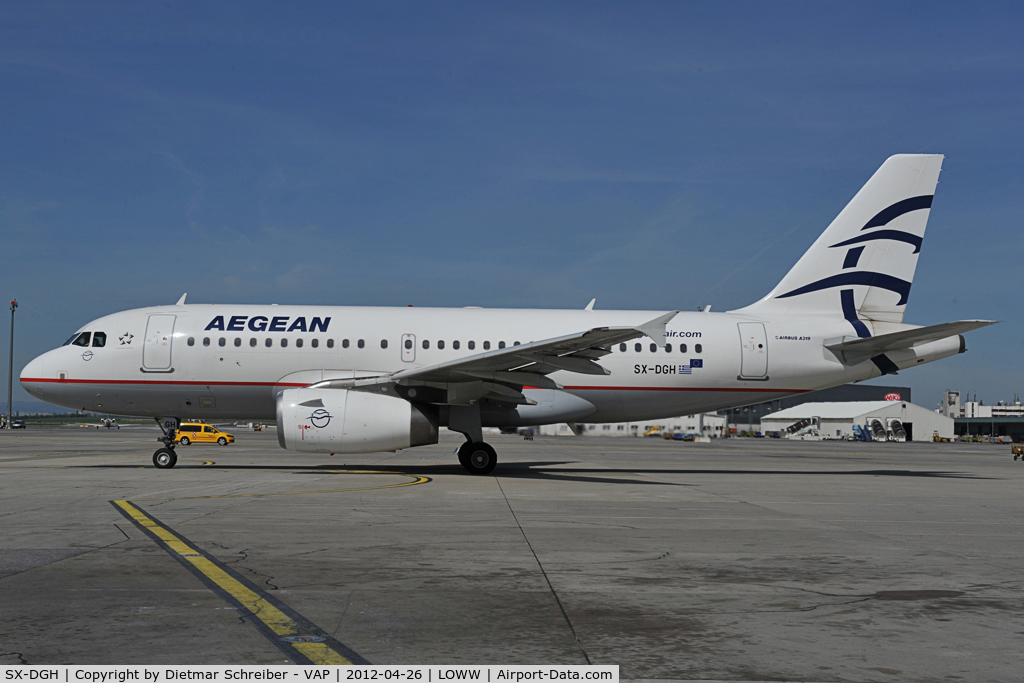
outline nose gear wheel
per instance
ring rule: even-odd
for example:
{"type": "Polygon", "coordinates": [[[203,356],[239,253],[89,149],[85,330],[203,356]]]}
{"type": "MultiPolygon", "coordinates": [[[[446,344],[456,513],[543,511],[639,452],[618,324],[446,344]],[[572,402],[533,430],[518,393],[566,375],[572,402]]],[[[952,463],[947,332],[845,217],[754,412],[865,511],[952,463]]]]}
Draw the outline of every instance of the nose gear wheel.
{"type": "Polygon", "coordinates": [[[153,462],[156,467],[162,469],[167,469],[172,468],[175,466],[177,459],[176,453],[171,448],[161,448],[156,451],[153,456],[153,462]]]}

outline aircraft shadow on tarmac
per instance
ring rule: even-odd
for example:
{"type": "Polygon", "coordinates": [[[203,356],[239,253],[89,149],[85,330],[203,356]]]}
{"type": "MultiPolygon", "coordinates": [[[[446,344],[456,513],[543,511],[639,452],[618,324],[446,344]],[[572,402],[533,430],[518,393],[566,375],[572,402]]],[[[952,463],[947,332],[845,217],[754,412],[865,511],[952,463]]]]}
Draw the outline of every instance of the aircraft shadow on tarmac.
{"type": "MultiPolygon", "coordinates": [[[[645,468],[595,468],[567,467],[572,461],[529,461],[500,464],[491,476],[506,479],[518,478],[545,481],[572,481],[586,483],[613,483],[667,486],[692,486],[696,484],[652,480],[617,478],[626,475],[654,476],[661,475],[679,476],[692,475],[790,476],[845,476],[932,478],[986,480],[991,478],[961,472],[893,469],[851,470],[842,471],[790,469],[782,470],[760,469],[721,469],[645,468]]],[[[396,465],[347,462],[340,465],[291,466],[287,465],[239,465],[221,464],[203,465],[179,464],[176,469],[209,469],[232,470],[288,471],[303,474],[346,473],[341,470],[432,476],[444,475],[471,476],[458,464],[396,465]]],[[[138,467],[129,465],[114,466],[105,467],[138,467]]]]}

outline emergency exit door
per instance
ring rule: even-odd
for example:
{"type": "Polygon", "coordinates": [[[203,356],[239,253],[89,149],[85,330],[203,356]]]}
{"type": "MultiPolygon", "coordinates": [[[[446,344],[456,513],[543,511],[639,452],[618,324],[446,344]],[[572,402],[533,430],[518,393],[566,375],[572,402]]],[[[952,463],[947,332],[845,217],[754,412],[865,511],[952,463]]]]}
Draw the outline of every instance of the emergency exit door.
{"type": "Polygon", "coordinates": [[[406,362],[411,362],[415,361],[416,353],[416,339],[414,334],[402,334],[401,348],[402,360],[406,362]]]}
{"type": "Polygon", "coordinates": [[[143,369],[150,371],[167,371],[171,369],[171,357],[173,334],[176,316],[165,314],[154,314],[149,316],[143,348],[143,369]]]}
{"type": "Polygon", "coordinates": [[[763,323],[738,323],[738,327],[741,344],[741,369],[739,379],[762,380],[767,380],[768,354],[766,332],[763,323]]]}

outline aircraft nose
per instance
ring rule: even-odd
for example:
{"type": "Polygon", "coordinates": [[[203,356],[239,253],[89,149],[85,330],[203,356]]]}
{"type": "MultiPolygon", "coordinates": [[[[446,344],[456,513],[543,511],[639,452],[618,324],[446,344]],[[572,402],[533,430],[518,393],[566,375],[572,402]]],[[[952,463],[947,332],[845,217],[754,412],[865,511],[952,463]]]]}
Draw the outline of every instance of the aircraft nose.
{"type": "Polygon", "coordinates": [[[30,361],[23,369],[20,376],[20,380],[24,389],[31,395],[36,398],[42,398],[43,394],[42,388],[43,386],[42,382],[46,379],[44,354],[30,361]]]}

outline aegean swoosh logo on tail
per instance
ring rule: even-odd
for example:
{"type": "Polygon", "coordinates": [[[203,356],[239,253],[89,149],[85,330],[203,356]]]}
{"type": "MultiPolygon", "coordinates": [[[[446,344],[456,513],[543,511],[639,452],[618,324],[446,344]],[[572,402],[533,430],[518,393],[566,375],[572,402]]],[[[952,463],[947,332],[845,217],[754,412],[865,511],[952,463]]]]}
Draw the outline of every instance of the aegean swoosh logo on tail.
{"type": "Polygon", "coordinates": [[[861,230],[866,230],[875,227],[880,227],[886,225],[898,217],[907,213],[918,210],[930,208],[933,200],[933,195],[921,195],[923,196],[912,197],[895,203],[875,215],[861,230]]]}
{"type": "Polygon", "coordinates": [[[830,246],[830,248],[840,247],[860,243],[878,240],[886,239],[905,242],[914,246],[914,253],[919,253],[923,238],[906,232],[887,229],[861,235],[830,246]]]}
{"type": "Polygon", "coordinates": [[[779,299],[846,285],[863,285],[885,289],[892,291],[900,295],[897,306],[906,304],[912,283],[886,274],[866,271],[842,273],[821,279],[778,296],[779,299]]]}

